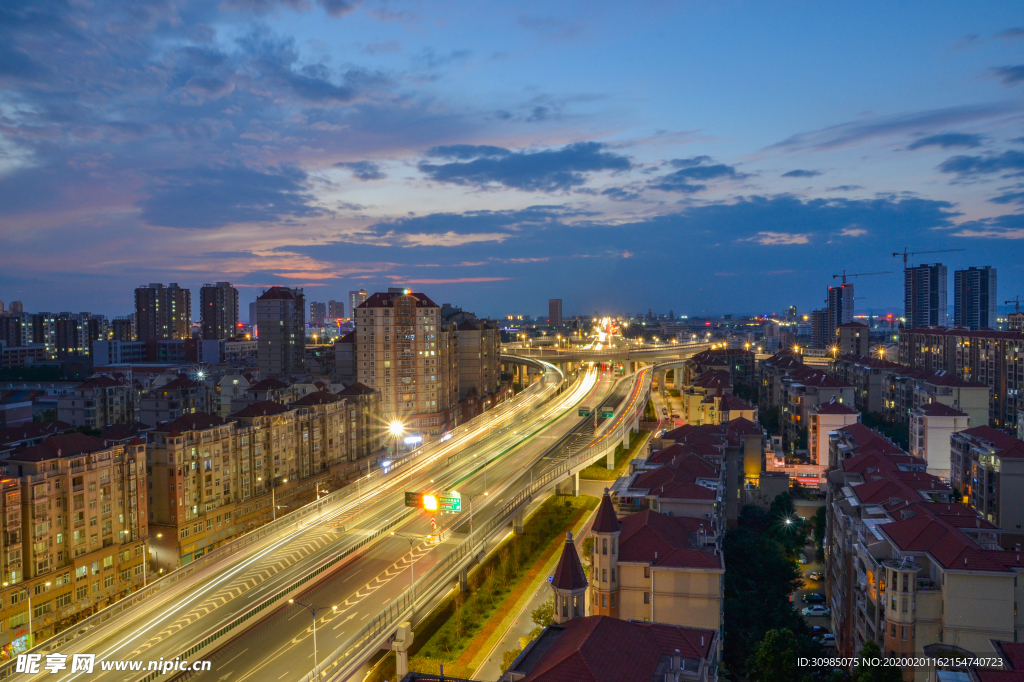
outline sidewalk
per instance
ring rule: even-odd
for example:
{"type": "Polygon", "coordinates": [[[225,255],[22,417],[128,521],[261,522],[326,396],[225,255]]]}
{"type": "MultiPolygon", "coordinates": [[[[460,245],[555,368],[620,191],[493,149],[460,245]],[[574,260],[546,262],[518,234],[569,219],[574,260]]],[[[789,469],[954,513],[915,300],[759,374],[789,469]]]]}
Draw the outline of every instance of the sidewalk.
{"type": "MultiPolygon", "coordinates": [[[[558,552],[544,567],[536,581],[530,585],[531,597],[519,613],[513,623],[488,655],[487,660],[472,674],[471,679],[489,680],[498,679],[501,675],[502,655],[508,650],[520,648],[519,637],[525,636],[536,627],[531,618],[531,612],[549,599],[553,595],[546,578],[552,574],[562,553],[558,552]]],[[[592,513],[583,519],[572,532],[578,552],[597,512],[596,508],[592,513]],[[587,533],[582,532],[585,528],[587,533]]]]}

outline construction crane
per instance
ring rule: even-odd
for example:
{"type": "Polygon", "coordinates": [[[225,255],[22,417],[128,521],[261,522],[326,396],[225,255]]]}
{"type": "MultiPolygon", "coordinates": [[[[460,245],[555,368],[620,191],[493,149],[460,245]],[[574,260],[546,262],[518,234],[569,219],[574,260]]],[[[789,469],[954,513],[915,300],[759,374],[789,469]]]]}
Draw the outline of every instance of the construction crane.
{"type": "Polygon", "coordinates": [[[1021,305],[1020,294],[1014,299],[1008,300],[1004,302],[1004,305],[1011,303],[1015,303],[1015,313],[1021,313],[1020,303],[1021,305]]]}
{"type": "Polygon", "coordinates": [[[845,269],[841,274],[832,274],[833,279],[842,277],[842,284],[846,284],[847,277],[855,277],[875,275],[886,274],[892,274],[894,271],[884,271],[864,273],[847,273],[845,269]]]}
{"type": "Polygon", "coordinates": [[[902,252],[895,252],[891,255],[895,257],[902,255],[903,259],[904,269],[907,269],[909,255],[919,255],[940,253],[957,252],[965,251],[964,248],[937,250],[933,250],[917,252],[909,252],[906,247],[902,252]]]}

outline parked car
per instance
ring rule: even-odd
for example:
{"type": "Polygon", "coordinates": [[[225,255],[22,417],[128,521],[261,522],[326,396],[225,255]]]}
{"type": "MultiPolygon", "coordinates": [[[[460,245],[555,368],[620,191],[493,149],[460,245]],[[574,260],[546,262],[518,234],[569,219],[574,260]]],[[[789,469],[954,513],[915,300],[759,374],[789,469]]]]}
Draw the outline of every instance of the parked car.
{"type": "Polygon", "coordinates": [[[808,580],[819,581],[823,580],[823,575],[820,571],[814,570],[805,574],[805,576],[808,580]]]}
{"type": "Polygon", "coordinates": [[[668,412],[667,408],[662,407],[662,414],[667,416],[668,412]]]}
{"type": "Polygon", "coordinates": [[[824,595],[820,593],[807,593],[803,595],[802,600],[807,604],[824,604],[826,600],[824,595]]]}
{"type": "Polygon", "coordinates": [[[812,605],[814,606],[809,606],[802,609],[801,614],[806,617],[808,616],[815,617],[827,617],[831,614],[830,608],[820,605],[812,605]]]}
{"type": "Polygon", "coordinates": [[[674,419],[679,419],[681,418],[679,414],[676,413],[672,413],[671,416],[674,419]]]}
{"type": "Polygon", "coordinates": [[[802,565],[809,563],[807,556],[803,553],[801,553],[798,558],[798,562],[802,565]]]}
{"type": "Polygon", "coordinates": [[[814,626],[810,628],[810,633],[813,639],[823,635],[832,633],[828,628],[820,626],[814,626]]]}
{"type": "Polygon", "coordinates": [[[834,634],[830,633],[825,633],[821,635],[813,638],[818,644],[822,646],[828,648],[836,647],[834,634]]]}

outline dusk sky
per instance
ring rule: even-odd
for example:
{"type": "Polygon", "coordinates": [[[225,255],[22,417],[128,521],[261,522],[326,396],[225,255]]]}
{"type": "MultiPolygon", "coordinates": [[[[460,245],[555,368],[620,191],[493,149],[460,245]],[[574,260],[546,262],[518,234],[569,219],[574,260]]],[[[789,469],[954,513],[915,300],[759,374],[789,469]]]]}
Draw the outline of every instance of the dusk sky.
{"type": "Polygon", "coordinates": [[[227,279],[240,288],[244,306],[270,284],[306,287],[307,300],[344,299],[348,289],[408,286],[483,315],[545,312],[548,297],[562,297],[566,314],[601,312],[749,313],[820,307],[833,273],[893,270],[894,274],[857,279],[858,310],[899,311],[902,307],[902,263],[892,251],[964,248],[963,252],[916,257],[913,262],[944,262],[952,270],[973,265],[998,267],[1000,301],[1024,294],[1024,2],[781,2],[425,2],[336,0],[112,1],[5,0],[0,6],[0,300],[24,300],[25,309],[129,314],[137,284],[173,281],[192,288],[195,307],[201,283],[227,279]]]}

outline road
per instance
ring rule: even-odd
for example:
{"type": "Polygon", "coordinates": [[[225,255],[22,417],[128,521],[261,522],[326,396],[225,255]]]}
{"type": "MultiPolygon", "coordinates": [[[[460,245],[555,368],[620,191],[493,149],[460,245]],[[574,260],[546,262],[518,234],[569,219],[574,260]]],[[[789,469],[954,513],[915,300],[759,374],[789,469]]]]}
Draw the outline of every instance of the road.
{"type": "MultiPolygon", "coordinates": [[[[450,489],[475,471],[488,477],[488,489],[500,490],[529,459],[560,438],[559,434],[540,429],[599,387],[607,390],[608,382],[589,372],[568,391],[538,410],[535,397],[487,414],[483,420],[404,467],[395,470],[357,496],[347,497],[312,521],[287,527],[246,552],[217,564],[184,591],[169,590],[159,593],[113,626],[71,641],[60,654],[94,653],[98,661],[170,659],[276,593],[288,587],[317,566],[365,540],[372,533],[402,520],[410,511],[404,507],[404,489],[450,489]],[[498,456],[523,441],[522,458],[498,456]]],[[[387,599],[381,589],[404,590],[393,580],[408,568],[409,544],[402,539],[385,536],[382,543],[372,548],[363,560],[352,557],[331,569],[339,584],[353,587],[332,605],[341,605],[347,625],[338,628],[339,637],[357,627],[387,599]],[[360,615],[349,619],[354,607],[360,615]]],[[[127,682],[142,677],[139,673],[97,670],[87,675],[67,671],[16,676],[12,679],[95,680],[127,682]]],[[[418,570],[425,570],[458,541],[456,537],[436,546],[420,544],[413,548],[418,570]]],[[[429,521],[417,515],[405,531],[426,535],[429,521]]],[[[479,513],[486,513],[488,505],[480,505],[479,513]]],[[[542,382],[555,381],[546,375],[542,382]]]]}
{"type": "MultiPolygon", "coordinates": [[[[455,519],[454,531],[445,542],[431,546],[425,539],[430,530],[429,513],[419,511],[400,528],[403,534],[414,538],[412,546],[406,537],[391,538],[375,550],[297,597],[297,601],[324,609],[316,615],[317,647],[320,661],[346,641],[373,616],[410,586],[410,559],[414,559],[414,572],[420,576],[466,539],[470,529],[464,514],[455,519]]],[[[278,609],[256,627],[247,631],[214,654],[210,671],[177,678],[183,680],[249,682],[295,679],[313,669],[313,616],[307,609],[294,605],[278,609]]],[[[506,497],[501,489],[513,494],[529,483],[531,476],[539,476],[559,463],[567,442],[571,441],[583,422],[572,408],[566,411],[542,433],[492,461],[487,466],[456,482],[465,502],[468,495],[490,494],[475,499],[474,517],[477,525],[483,525],[502,507],[506,497]]],[[[610,372],[600,376],[582,402],[622,401],[625,389],[612,389],[614,381],[610,372]]]]}

